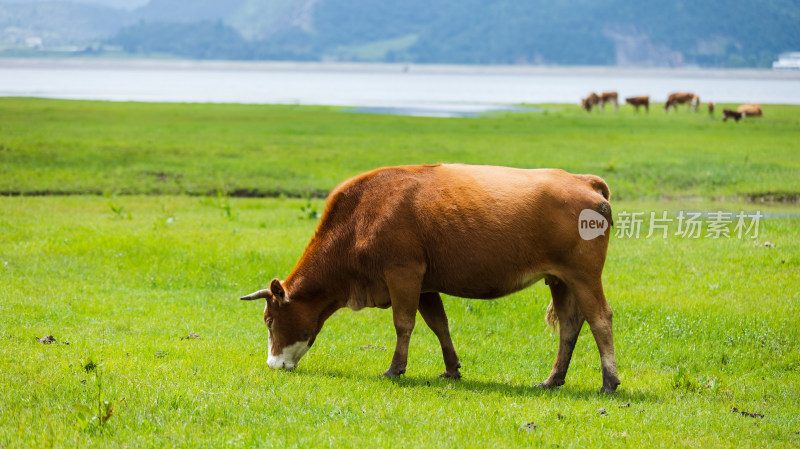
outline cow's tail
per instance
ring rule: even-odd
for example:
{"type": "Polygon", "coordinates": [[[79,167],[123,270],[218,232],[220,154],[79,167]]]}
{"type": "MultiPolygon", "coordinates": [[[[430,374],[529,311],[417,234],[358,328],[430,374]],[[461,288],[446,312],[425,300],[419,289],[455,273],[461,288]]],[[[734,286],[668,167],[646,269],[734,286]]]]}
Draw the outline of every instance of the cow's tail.
{"type": "Polygon", "coordinates": [[[545,318],[545,323],[554,333],[558,333],[558,325],[559,323],[552,299],[547,308],[545,318]]]}

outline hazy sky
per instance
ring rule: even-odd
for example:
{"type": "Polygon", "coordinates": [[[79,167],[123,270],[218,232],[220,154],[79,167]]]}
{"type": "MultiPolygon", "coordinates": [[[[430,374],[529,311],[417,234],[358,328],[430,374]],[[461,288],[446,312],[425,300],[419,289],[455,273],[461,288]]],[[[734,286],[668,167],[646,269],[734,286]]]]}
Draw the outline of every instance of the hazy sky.
{"type": "Polygon", "coordinates": [[[150,1],[148,0],[0,0],[0,3],[14,3],[18,4],[23,3],[43,3],[64,2],[96,4],[123,9],[131,10],[146,4],[150,1]]]}

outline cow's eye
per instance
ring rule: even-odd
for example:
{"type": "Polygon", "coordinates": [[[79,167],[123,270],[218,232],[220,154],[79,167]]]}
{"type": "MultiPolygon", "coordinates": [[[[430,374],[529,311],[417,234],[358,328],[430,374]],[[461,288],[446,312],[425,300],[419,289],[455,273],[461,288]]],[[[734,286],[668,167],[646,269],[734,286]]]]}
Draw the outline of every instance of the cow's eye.
{"type": "Polygon", "coordinates": [[[265,323],[270,330],[272,327],[273,322],[273,318],[272,317],[268,317],[266,318],[265,319],[265,323]]]}

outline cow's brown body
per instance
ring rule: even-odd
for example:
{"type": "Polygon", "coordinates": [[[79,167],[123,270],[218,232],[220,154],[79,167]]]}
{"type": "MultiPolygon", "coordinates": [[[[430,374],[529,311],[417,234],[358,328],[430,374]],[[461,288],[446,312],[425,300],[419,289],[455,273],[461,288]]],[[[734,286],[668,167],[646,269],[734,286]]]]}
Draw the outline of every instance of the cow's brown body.
{"type": "Polygon", "coordinates": [[[607,103],[613,103],[615,112],[618,110],[618,92],[603,92],[598,96],[596,93],[592,92],[588,97],[582,100],[582,107],[589,112],[591,112],[592,107],[596,105],[599,107],[600,112],[603,112],[604,106],[607,103]]]}
{"type": "Polygon", "coordinates": [[[437,165],[382,168],[356,177],[340,185],[330,195],[318,229],[294,270],[283,282],[273,280],[270,287],[241,299],[266,298],[265,320],[270,326],[270,367],[292,368],[313,342],[326,319],[339,308],[392,307],[398,343],[387,376],[401,375],[406,369],[408,347],[417,310],[441,342],[446,370],[443,376],[460,378],[460,364],[449,334],[448,322],[439,293],[486,300],[506,296],[545,278],[553,295],[547,318],[560,324],[560,344],[553,370],[542,386],[551,387],[563,384],[574,346],[584,321],[588,321],[600,350],[604,391],[613,392],[618,384],[613,346],[612,313],[603,293],[601,278],[608,242],[608,233],[588,241],[580,238],[578,217],[585,208],[611,219],[607,184],[593,175],[573,175],[560,170],[529,170],[485,166],[437,165]],[[300,356],[284,357],[284,350],[300,356]]]}
{"type": "Polygon", "coordinates": [[[697,112],[698,107],[700,101],[699,96],[693,93],[684,92],[682,93],[674,93],[668,96],[668,98],[664,106],[665,111],[668,111],[671,107],[677,109],[677,105],[688,104],[688,110],[692,111],[697,112]]]}
{"type": "Polygon", "coordinates": [[[600,96],[600,101],[599,106],[602,113],[605,103],[613,103],[614,107],[614,111],[617,112],[618,110],[618,93],[614,91],[615,92],[602,92],[600,96]]]}
{"type": "Polygon", "coordinates": [[[626,98],[626,103],[634,106],[636,111],[638,112],[640,106],[644,106],[645,110],[649,113],[649,96],[638,96],[634,97],[630,97],[626,98]]]}
{"type": "Polygon", "coordinates": [[[727,109],[723,110],[723,121],[727,121],[728,118],[733,118],[737,122],[741,119],[748,117],[763,117],[763,112],[760,105],[754,104],[743,104],[738,107],[736,111],[731,110],[727,109]]]}
{"type": "Polygon", "coordinates": [[[763,112],[761,106],[757,104],[743,104],[738,107],[737,110],[738,113],[742,114],[742,117],[759,117],[763,116],[763,112]]]}

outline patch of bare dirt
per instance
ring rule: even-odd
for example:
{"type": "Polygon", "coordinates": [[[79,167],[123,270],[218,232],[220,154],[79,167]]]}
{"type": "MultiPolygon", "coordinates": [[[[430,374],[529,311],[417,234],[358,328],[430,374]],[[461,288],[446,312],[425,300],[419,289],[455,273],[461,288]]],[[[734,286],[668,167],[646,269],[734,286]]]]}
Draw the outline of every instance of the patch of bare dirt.
{"type": "Polygon", "coordinates": [[[201,339],[201,336],[197,333],[193,332],[189,332],[186,336],[180,337],[180,340],[201,339]]]}
{"type": "Polygon", "coordinates": [[[44,344],[49,344],[53,343],[57,341],[52,335],[47,335],[47,336],[40,338],[36,339],[41,343],[44,344]]]}
{"type": "Polygon", "coordinates": [[[731,411],[734,413],[738,413],[744,416],[755,418],[764,418],[764,415],[760,413],[741,411],[736,407],[732,407],[731,411]]]}
{"type": "Polygon", "coordinates": [[[750,202],[757,203],[800,203],[800,192],[784,192],[776,191],[774,192],[760,192],[747,194],[747,197],[750,202]]]}

